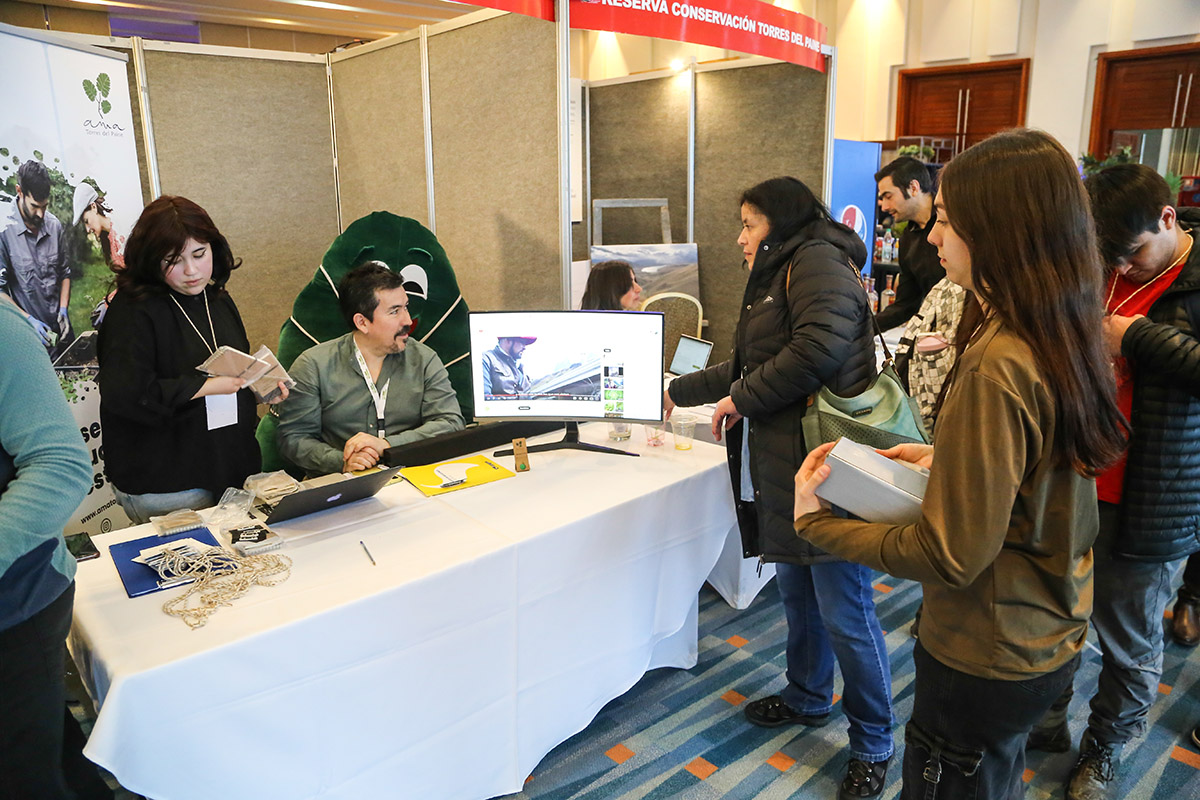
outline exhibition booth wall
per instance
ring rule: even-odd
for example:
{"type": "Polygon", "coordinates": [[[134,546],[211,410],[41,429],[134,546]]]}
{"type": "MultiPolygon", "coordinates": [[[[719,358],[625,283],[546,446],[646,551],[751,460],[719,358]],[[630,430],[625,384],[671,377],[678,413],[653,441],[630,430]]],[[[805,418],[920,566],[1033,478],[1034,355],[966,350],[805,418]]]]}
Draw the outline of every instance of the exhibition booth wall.
{"type": "MultiPolygon", "coordinates": [[[[715,342],[714,360],[723,358],[732,346],[745,280],[741,248],[735,243],[741,231],[738,201],[741,192],[761,181],[782,175],[796,176],[821,196],[826,170],[828,76],[797,65],[746,58],[740,62],[696,66],[677,75],[595,82],[588,87],[590,187],[591,198],[664,197],[670,201],[672,241],[688,242],[689,194],[689,137],[694,137],[694,188],[691,213],[699,261],[700,297],[708,323],[704,335],[715,342]],[[689,127],[690,81],[695,80],[695,122],[689,127]]],[[[605,245],[661,242],[658,209],[606,209],[602,226],[605,245]]]]}
{"type": "MultiPolygon", "coordinates": [[[[559,69],[555,22],[485,9],[458,19],[326,57],[99,37],[74,37],[128,53],[137,81],[130,81],[144,194],[185,194],[207,208],[244,263],[230,282],[253,344],[274,344],[297,292],[311,276],[329,243],[348,223],[376,209],[411,217],[433,229],[450,257],[465,298],[473,309],[554,309],[563,305],[560,132],[559,69]]],[[[584,85],[582,108],[586,145],[582,180],[586,188],[584,221],[572,224],[572,258],[587,258],[591,198],[665,196],[671,201],[673,241],[688,242],[689,215],[699,251],[700,297],[719,354],[730,348],[744,280],[738,245],[738,194],[762,178],[793,174],[821,192],[826,162],[829,75],[788,63],[755,58],[690,67],[681,75],[659,73],[584,85]]],[[[655,242],[661,239],[657,212],[650,210],[606,211],[605,243],[655,242]]]]}

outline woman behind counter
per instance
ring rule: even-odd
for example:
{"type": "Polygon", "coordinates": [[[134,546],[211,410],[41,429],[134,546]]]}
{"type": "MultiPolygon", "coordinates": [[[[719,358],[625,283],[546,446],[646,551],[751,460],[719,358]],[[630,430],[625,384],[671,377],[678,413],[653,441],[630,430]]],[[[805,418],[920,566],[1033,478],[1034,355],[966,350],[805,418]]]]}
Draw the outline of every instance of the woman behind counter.
{"type": "Polygon", "coordinates": [[[920,521],[910,525],[875,524],[835,517],[821,508],[813,492],[830,470],[822,464],[829,446],[814,449],[796,476],[796,530],[802,538],[843,557],[924,584],[924,612],[915,649],[915,703],[906,731],[902,798],[961,797],[1002,800],[1024,796],[1024,746],[1027,735],[1071,679],[1086,636],[1092,604],[1092,544],[1099,530],[1094,476],[1117,458],[1124,446],[1124,424],[1114,400],[1114,379],[1101,330],[1101,270],[1088,201],[1072,157],[1043,131],[1017,130],[995,135],[955,157],[943,170],[936,205],[938,219],[928,238],[937,248],[948,278],[976,295],[985,314],[958,360],[937,421],[936,447],[904,445],[883,454],[931,468],[920,521]],[[1004,208],[1010,224],[999,230],[993,225],[996,208],[1004,208]]]}
{"type": "Polygon", "coordinates": [[[642,287],[637,283],[632,264],[623,260],[606,260],[595,264],[590,270],[580,308],[584,310],[627,311],[639,309],[642,287]]]}
{"type": "Polygon", "coordinates": [[[236,378],[203,376],[196,368],[224,344],[248,353],[248,337],[234,302],[224,288],[232,270],[241,265],[205,210],[183,197],[162,196],[145,208],[125,244],[125,268],[116,272],[118,289],[98,335],[100,415],[104,433],[106,471],[122,508],[135,523],[181,508],[202,508],[213,505],[227,486],[241,487],[246,477],[260,470],[261,459],[255,435],[257,421],[255,395],[236,378]]]}

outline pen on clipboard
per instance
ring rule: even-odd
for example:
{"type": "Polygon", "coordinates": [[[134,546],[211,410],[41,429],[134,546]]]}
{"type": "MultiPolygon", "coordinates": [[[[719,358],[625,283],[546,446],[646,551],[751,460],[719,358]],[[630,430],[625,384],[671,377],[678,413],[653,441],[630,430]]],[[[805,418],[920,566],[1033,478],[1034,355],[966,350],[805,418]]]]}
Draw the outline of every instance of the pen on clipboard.
{"type": "Polygon", "coordinates": [[[370,560],[373,566],[377,566],[376,562],[369,550],[365,544],[361,539],[360,544],[366,554],[370,560]]]}

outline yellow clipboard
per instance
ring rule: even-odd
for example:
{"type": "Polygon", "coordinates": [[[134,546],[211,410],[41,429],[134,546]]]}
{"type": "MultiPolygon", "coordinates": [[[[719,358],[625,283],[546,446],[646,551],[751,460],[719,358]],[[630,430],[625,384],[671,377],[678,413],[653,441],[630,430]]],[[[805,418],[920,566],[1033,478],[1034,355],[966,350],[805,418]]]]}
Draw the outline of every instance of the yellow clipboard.
{"type": "Polygon", "coordinates": [[[478,455],[455,459],[435,464],[401,469],[400,474],[426,496],[433,496],[516,476],[515,473],[503,467],[484,456],[478,455]]]}

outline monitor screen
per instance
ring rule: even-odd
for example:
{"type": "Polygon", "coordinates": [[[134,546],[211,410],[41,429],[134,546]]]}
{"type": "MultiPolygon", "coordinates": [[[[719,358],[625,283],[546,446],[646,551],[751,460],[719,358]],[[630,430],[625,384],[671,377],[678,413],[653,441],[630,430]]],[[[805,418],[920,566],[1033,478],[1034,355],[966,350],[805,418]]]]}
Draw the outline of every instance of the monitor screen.
{"type": "Polygon", "coordinates": [[[683,334],[679,341],[669,370],[671,374],[680,376],[703,369],[707,366],[713,343],[683,334]]]}
{"type": "Polygon", "coordinates": [[[480,419],[604,420],[661,421],[663,361],[663,317],[661,313],[582,311],[534,311],[530,312],[472,312],[469,319],[475,416],[480,419]]]}

